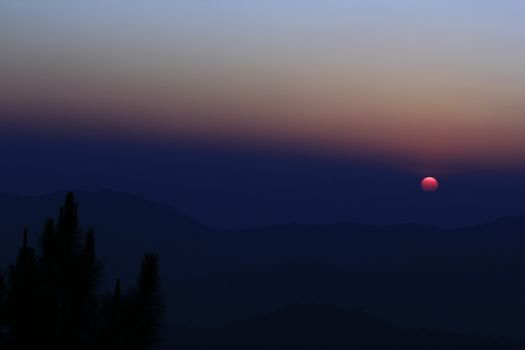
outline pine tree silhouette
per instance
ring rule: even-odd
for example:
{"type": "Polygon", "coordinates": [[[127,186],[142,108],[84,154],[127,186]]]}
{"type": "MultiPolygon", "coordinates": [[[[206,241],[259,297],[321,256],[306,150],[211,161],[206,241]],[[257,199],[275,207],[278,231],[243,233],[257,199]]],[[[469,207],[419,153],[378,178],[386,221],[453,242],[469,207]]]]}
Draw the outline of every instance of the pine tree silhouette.
{"type": "Polygon", "coordinates": [[[142,261],[139,275],[136,285],[128,290],[127,293],[122,293],[120,280],[116,281],[114,293],[108,298],[106,303],[110,322],[106,336],[105,344],[113,344],[112,348],[123,349],[131,349],[138,350],[147,349],[153,346],[156,340],[156,336],[160,326],[163,313],[163,302],[160,293],[159,260],[157,254],[145,254],[142,261]]]}
{"type": "Polygon", "coordinates": [[[94,231],[91,229],[86,233],[84,246],[80,256],[78,296],[79,306],[79,322],[81,327],[88,333],[83,335],[86,336],[95,332],[95,312],[98,303],[96,293],[96,289],[100,281],[101,268],[96,259],[95,252],[95,244],[94,231]]]}
{"type": "Polygon", "coordinates": [[[6,292],[5,278],[4,274],[0,271],[0,349],[2,349],[6,347],[7,346],[5,337],[4,332],[4,328],[6,324],[5,314],[6,292]]]}
{"type": "Polygon", "coordinates": [[[124,344],[122,337],[123,336],[122,317],[122,294],[120,282],[120,279],[116,279],[115,288],[110,305],[109,304],[108,315],[109,324],[108,327],[108,335],[106,341],[108,348],[118,348],[124,344]]]}
{"type": "Polygon", "coordinates": [[[139,277],[137,283],[136,293],[134,302],[137,303],[139,316],[136,318],[140,321],[138,325],[137,334],[137,343],[141,345],[140,349],[144,349],[153,344],[156,331],[159,327],[163,309],[162,305],[162,301],[159,295],[160,278],[159,271],[159,260],[156,254],[149,253],[144,255],[141,266],[139,277]]]}
{"type": "Polygon", "coordinates": [[[85,231],[80,228],[78,217],[78,207],[73,194],[69,193],[60,209],[59,218],[55,227],[54,221],[50,219],[46,222],[40,240],[40,253],[38,257],[28,243],[28,230],[24,231],[22,244],[15,264],[10,267],[7,286],[0,273],[0,349],[33,349],[37,348],[52,349],[98,349],[102,348],[121,349],[146,349],[152,344],[156,336],[162,314],[159,292],[159,267],[157,255],[149,254],[144,257],[137,287],[130,289],[129,293],[123,294],[118,279],[110,307],[102,307],[101,299],[97,294],[102,268],[96,257],[94,230],[85,231]]]}
{"type": "Polygon", "coordinates": [[[66,197],[65,203],[60,209],[59,219],[57,224],[56,241],[56,256],[56,283],[54,293],[57,298],[58,305],[56,305],[58,325],[57,323],[58,348],[67,348],[78,345],[80,339],[90,339],[93,334],[85,334],[86,329],[82,327],[85,321],[81,318],[86,313],[82,310],[85,300],[85,293],[90,292],[84,290],[83,279],[87,278],[82,270],[82,245],[87,244],[82,239],[82,233],[79,226],[78,217],[78,206],[74,199],[73,193],[69,193],[66,197]]]}
{"type": "Polygon", "coordinates": [[[60,330],[58,326],[59,316],[59,298],[58,275],[58,260],[57,239],[55,229],[54,221],[50,219],[46,221],[40,241],[41,251],[40,263],[41,283],[40,289],[42,300],[41,311],[42,315],[46,315],[45,320],[42,324],[44,330],[43,334],[45,343],[53,346],[58,347],[58,337],[60,330]]]}
{"type": "Polygon", "coordinates": [[[28,337],[27,334],[38,335],[39,331],[39,327],[37,314],[38,308],[38,275],[37,264],[34,250],[28,246],[28,230],[25,229],[23,235],[23,242],[16,261],[16,264],[10,267],[9,276],[10,289],[8,295],[7,308],[6,313],[8,322],[12,329],[12,337],[14,344],[17,344],[17,348],[30,348],[35,345],[35,337],[28,337]]]}
{"type": "Polygon", "coordinates": [[[5,283],[5,278],[2,272],[0,270],[0,327],[4,324],[5,320],[4,321],[4,316],[5,308],[4,310],[5,304],[5,294],[6,290],[5,283]]]}

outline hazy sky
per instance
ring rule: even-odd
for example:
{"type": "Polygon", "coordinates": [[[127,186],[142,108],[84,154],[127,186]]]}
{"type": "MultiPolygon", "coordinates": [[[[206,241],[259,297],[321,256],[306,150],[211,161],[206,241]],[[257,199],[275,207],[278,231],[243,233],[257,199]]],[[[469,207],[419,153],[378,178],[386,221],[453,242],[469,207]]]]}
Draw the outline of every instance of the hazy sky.
{"type": "Polygon", "coordinates": [[[276,147],[295,147],[309,152],[319,150],[350,155],[373,155],[389,159],[401,159],[416,166],[440,167],[459,162],[486,165],[502,162],[517,166],[523,165],[522,154],[525,149],[525,2],[520,0],[358,1],[257,0],[185,1],[38,1],[0,0],[0,128],[49,129],[102,132],[127,137],[139,135],[168,141],[182,137],[218,141],[231,139],[276,147]]]}

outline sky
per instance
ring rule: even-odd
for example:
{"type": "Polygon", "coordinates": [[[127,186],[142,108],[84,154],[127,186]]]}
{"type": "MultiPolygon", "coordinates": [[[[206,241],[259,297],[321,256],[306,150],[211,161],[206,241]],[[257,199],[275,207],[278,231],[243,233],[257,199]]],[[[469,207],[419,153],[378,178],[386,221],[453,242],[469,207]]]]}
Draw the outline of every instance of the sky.
{"type": "Polygon", "coordinates": [[[141,194],[179,206],[208,223],[228,226],[236,222],[247,225],[290,221],[363,221],[396,222],[421,218],[418,188],[419,177],[434,175],[444,182],[440,193],[448,191],[449,195],[429,206],[449,206],[448,220],[431,218],[430,222],[459,223],[479,221],[491,216],[525,212],[518,195],[525,192],[519,179],[525,172],[525,97],[525,2],[517,0],[417,0],[326,0],[120,1],[112,0],[72,1],[0,0],[0,131],[3,163],[0,175],[0,191],[25,194],[75,188],[86,189],[113,188],[141,194]],[[398,205],[398,209],[375,216],[378,202],[386,209],[398,205]],[[67,161],[76,165],[75,176],[68,172],[67,161]],[[466,213],[461,221],[453,211],[466,213]]]}
{"type": "Polygon", "coordinates": [[[4,1],[0,2],[0,89],[1,126],[28,129],[76,129],[164,139],[183,137],[195,139],[240,141],[346,154],[367,154],[404,160],[416,166],[445,166],[454,162],[483,163],[516,163],[524,148],[525,111],[525,27],[522,23],[525,7],[522,1],[476,1],[472,0],[436,1],[294,1],[290,0],[246,1],[80,1],[4,1]]]}

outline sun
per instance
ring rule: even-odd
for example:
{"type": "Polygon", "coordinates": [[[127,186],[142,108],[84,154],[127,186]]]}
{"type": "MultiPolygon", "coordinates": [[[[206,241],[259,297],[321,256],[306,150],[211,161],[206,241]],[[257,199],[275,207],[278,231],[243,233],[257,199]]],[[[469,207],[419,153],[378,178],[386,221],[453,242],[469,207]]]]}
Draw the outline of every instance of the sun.
{"type": "Polygon", "coordinates": [[[423,191],[426,192],[436,192],[439,187],[439,183],[437,179],[433,177],[425,177],[421,182],[420,184],[423,191]]]}

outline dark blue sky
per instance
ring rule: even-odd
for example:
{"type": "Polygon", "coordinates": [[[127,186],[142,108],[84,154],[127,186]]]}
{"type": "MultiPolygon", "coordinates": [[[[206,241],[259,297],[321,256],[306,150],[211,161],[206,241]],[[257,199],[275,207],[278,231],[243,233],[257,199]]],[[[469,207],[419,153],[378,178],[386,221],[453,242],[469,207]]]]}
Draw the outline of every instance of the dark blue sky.
{"type": "Polygon", "coordinates": [[[316,156],[290,152],[280,152],[239,145],[224,145],[183,142],[156,144],[120,139],[111,140],[98,136],[41,135],[3,130],[0,141],[2,164],[0,174],[0,192],[20,194],[35,194],[53,192],[59,190],[90,190],[111,189],[129,192],[171,205],[204,223],[218,227],[243,227],[295,222],[308,223],[356,222],[382,224],[413,221],[444,226],[454,226],[482,222],[499,216],[525,214],[525,185],[522,171],[503,170],[457,169],[441,174],[424,174],[373,161],[316,156]],[[441,188],[437,193],[423,193],[419,187],[419,180],[426,175],[435,175],[440,178],[441,188]]]}

